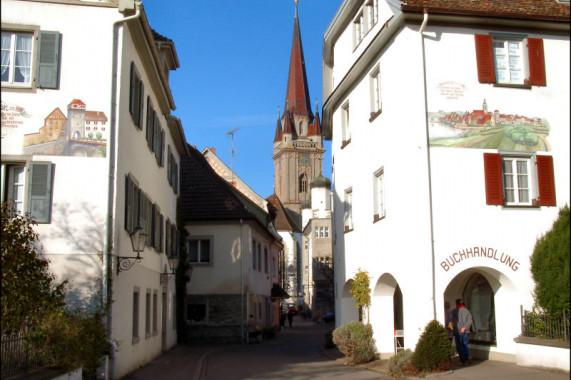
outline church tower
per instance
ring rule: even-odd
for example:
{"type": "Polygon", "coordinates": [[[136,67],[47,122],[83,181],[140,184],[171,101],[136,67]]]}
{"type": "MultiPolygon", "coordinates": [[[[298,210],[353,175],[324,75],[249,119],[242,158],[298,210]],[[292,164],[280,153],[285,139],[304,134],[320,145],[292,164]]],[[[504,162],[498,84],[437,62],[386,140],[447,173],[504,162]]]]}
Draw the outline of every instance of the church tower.
{"type": "Polygon", "coordinates": [[[310,184],[312,180],[322,174],[322,164],[324,151],[322,141],[321,130],[318,107],[314,116],[311,107],[299,23],[297,4],[296,0],[293,36],[284,111],[282,116],[278,111],[278,118],[275,132],[273,157],[275,168],[275,193],[286,209],[296,214],[300,220],[302,202],[310,199],[310,184]]]}

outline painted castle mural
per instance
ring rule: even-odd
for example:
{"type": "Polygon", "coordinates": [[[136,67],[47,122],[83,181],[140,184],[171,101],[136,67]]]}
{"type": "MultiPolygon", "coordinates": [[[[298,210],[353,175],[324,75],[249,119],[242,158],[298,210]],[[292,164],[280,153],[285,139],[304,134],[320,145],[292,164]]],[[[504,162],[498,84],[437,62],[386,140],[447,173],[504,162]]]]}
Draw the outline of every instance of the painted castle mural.
{"type": "Polygon", "coordinates": [[[547,138],[549,134],[549,125],[545,119],[531,116],[508,114],[503,114],[499,110],[489,111],[485,98],[481,110],[458,112],[446,112],[442,111],[434,112],[429,112],[429,122],[430,146],[437,147],[472,148],[485,149],[494,149],[514,151],[551,151],[547,138]]]}
{"type": "MultiPolygon", "coordinates": [[[[39,127],[38,132],[28,133],[23,134],[23,154],[38,155],[49,155],[95,157],[106,157],[107,142],[109,136],[107,115],[101,111],[91,111],[86,109],[86,104],[79,99],[74,99],[67,105],[67,115],[58,106],[44,118],[43,126],[39,127]]],[[[12,106],[2,102],[2,116],[3,138],[5,128],[22,128],[31,121],[26,120],[30,118],[23,109],[17,110],[12,106]]]]}

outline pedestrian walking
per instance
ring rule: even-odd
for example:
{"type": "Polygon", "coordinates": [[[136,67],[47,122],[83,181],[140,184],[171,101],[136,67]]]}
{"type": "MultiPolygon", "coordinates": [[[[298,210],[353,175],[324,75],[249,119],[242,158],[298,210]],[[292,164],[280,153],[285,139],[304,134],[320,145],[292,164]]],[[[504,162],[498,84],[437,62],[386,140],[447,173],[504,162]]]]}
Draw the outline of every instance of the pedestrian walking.
{"type": "Polygon", "coordinates": [[[285,328],[286,313],[283,306],[280,309],[280,324],[281,328],[285,328]]]}
{"type": "Polygon", "coordinates": [[[291,327],[292,329],[293,316],[293,312],[290,308],[288,311],[287,317],[290,329],[291,327]]]}
{"type": "Polygon", "coordinates": [[[452,312],[453,331],[457,350],[460,358],[460,365],[462,366],[471,364],[472,360],[469,348],[469,338],[470,328],[473,322],[471,313],[469,311],[462,302],[462,299],[456,299],[456,307],[452,312]]]}

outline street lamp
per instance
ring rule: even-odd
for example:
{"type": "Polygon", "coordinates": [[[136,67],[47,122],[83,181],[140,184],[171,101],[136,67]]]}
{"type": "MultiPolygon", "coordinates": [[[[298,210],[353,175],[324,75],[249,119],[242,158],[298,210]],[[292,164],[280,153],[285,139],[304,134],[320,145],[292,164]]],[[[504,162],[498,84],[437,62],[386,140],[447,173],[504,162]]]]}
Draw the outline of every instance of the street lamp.
{"type": "Polygon", "coordinates": [[[136,263],[140,263],[143,258],[140,256],[140,252],[144,251],[146,243],[147,237],[147,233],[142,229],[140,225],[136,225],[138,226],[130,233],[130,237],[133,251],[137,252],[137,257],[117,256],[118,261],[117,266],[117,276],[120,272],[129,270],[136,263]]]}
{"type": "Polygon", "coordinates": [[[168,257],[169,266],[170,266],[172,272],[170,273],[166,272],[160,274],[160,285],[164,285],[168,284],[169,277],[170,277],[176,274],[176,270],[178,263],[179,259],[177,255],[173,255],[168,257]]]}

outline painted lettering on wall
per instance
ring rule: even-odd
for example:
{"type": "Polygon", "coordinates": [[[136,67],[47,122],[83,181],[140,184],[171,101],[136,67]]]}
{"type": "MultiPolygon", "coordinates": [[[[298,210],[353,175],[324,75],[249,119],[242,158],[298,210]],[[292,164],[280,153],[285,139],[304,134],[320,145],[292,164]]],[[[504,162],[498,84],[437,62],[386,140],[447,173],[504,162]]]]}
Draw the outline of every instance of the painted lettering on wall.
{"type": "Polygon", "coordinates": [[[510,256],[505,253],[498,253],[497,249],[486,247],[479,247],[475,246],[475,247],[466,248],[453,253],[440,263],[441,267],[447,272],[450,268],[464,260],[473,259],[483,259],[494,260],[506,265],[515,272],[519,269],[520,263],[510,256]]]}
{"type": "Polygon", "coordinates": [[[457,99],[464,96],[465,84],[457,83],[453,81],[447,81],[445,82],[441,82],[437,85],[440,90],[440,94],[447,99],[457,99]]]}
{"type": "Polygon", "coordinates": [[[24,124],[22,117],[26,118],[30,118],[30,116],[23,107],[15,105],[11,105],[3,102],[1,104],[1,123],[2,127],[6,127],[15,128],[20,125],[24,124]]]}

